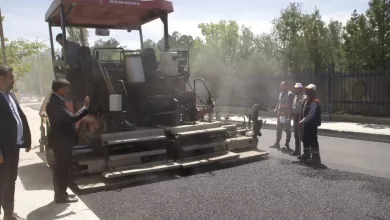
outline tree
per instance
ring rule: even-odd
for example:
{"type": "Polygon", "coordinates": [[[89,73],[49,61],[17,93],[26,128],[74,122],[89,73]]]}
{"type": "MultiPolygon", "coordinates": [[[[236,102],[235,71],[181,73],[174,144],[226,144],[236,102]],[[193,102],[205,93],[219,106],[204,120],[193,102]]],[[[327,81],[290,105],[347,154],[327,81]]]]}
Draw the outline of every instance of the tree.
{"type": "Polygon", "coordinates": [[[378,51],[379,57],[375,59],[377,62],[375,64],[384,70],[387,66],[390,56],[388,48],[390,44],[390,0],[369,0],[369,8],[366,12],[368,19],[370,31],[373,33],[372,39],[375,43],[371,44],[377,53],[378,51]]]}
{"type": "MultiPolygon", "coordinates": [[[[387,48],[390,43],[390,0],[370,0],[368,10],[363,14],[358,14],[355,9],[346,25],[336,20],[325,22],[322,18],[320,11],[316,9],[309,13],[302,12],[302,3],[293,2],[288,4],[272,22],[273,27],[271,33],[261,33],[257,35],[247,26],[240,26],[234,21],[228,21],[222,20],[216,23],[202,23],[197,26],[203,36],[199,37],[184,35],[177,31],[172,32],[168,37],[170,49],[187,49],[190,53],[190,64],[192,73],[203,73],[203,76],[221,77],[223,74],[278,75],[290,74],[299,78],[310,72],[320,74],[327,71],[329,64],[333,64],[338,70],[344,70],[352,67],[357,68],[369,69],[386,68],[390,60],[390,54],[387,48]]],[[[144,42],[144,48],[154,48],[158,59],[160,51],[164,50],[164,38],[156,42],[148,39],[144,42]]],[[[116,40],[112,38],[106,41],[99,40],[95,43],[93,48],[115,48],[120,46],[116,40]]],[[[68,30],[70,37],[76,41],[81,41],[83,30],[74,28],[68,30]]],[[[112,59],[117,59],[114,50],[102,51],[100,56],[112,59]]]]}
{"type": "MultiPolygon", "coordinates": [[[[8,63],[8,65],[12,67],[16,76],[16,78],[20,78],[21,77],[25,74],[30,71],[31,67],[31,66],[24,63],[23,64],[23,59],[34,54],[38,51],[40,51],[44,50],[48,48],[45,44],[37,42],[38,41],[32,42],[31,42],[21,39],[10,41],[6,38],[5,39],[6,56],[8,63]]],[[[0,54],[0,64],[4,65],[3,62],[2,54],[0,54]]],[[[4,21],[4,16],[2,18],[4,21]]]]}
{"type": "Polygon", "coordinates": [[[95,41],[94,46],[91,48],[92,50],[102,48],[107,48],[99,50],[99,59],[104,60],[119,60],[121,51],[122,50],[118,49],[120,47],[120,43],[115,39],[113,38],[111,38],[105,41],[101,39],[95,41]]]}
{"type": "Polygon", "coordinates": [[[301,57],[307,57],[305,41],[302,35],[305,28],[305,20],[307,17],[302,12],[302,5],[299,3],[290,3],[288,7],[282,10],[280,17],[279,17],[273,21],[273,33],[272,33],[277,40],[278,50],[282,59],[285,73],[290,72],[294,74],[298,74],[302,72],[303,68],[303,63],[306,60],[301,57]]]}
{"type": "Polygon", "coordinates": [[[144,48],[151,48],[155,50],[157,53],[158,48],[156,43],[152,40],[151,39],[147,39],[147,40],[143,42],[144,46],[144,48]]]}
{"type": "Polygon", "coordinates": [[[89,36],[88,30],[85,28],[81,28],[70,27],[66,28],[68,34],[67,39],[70,41],[78,43],[81,45],[85,46],[89,46],[88,38],[89,36]]]}

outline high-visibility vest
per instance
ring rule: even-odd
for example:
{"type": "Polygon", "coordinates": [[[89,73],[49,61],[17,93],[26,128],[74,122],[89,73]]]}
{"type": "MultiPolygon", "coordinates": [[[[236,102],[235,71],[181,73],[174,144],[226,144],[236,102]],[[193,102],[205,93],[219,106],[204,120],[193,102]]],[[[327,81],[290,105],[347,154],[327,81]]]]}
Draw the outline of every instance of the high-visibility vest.
{"type": "Polygon", "coordinates": [[[278,116],[289,116],[291,114],[292,106],[290,104],[290,100],[288,99],[292,98],[293,93],[292,93],[289,91],[285,93],[280,93],[279,97],[278,112],[278,116]]]}

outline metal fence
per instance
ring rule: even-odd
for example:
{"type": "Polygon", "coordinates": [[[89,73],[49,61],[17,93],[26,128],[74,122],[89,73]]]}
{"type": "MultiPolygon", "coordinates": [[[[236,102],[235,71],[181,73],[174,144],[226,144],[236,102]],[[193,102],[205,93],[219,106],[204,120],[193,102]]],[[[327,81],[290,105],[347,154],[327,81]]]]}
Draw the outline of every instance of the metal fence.
{"type": "MultiPolygon", "coordinates": [[[[227,76],[222,76],[217,79],[209,78],[207,81],[208,86],[217,105],[229,107],[250,107],[255,103],[272,108],[276,107],[280,84],[284,79],[292,83],[299,82],[305,85],[312,83],[317,86],[317,94],[323,107],[323,111],[327,113],[338,114],[347,114],[373,116],[390,116],[390,81],[389,77],[379,71],[343,72],[334,71],[332,67],[327,72],[321,73],[308,73],[294,79],[288,76],[227,76]]],[[[201,86],[197,86],[197,91],[201,92],[200,97],[205,97],[205,91],[201,86]]]]}

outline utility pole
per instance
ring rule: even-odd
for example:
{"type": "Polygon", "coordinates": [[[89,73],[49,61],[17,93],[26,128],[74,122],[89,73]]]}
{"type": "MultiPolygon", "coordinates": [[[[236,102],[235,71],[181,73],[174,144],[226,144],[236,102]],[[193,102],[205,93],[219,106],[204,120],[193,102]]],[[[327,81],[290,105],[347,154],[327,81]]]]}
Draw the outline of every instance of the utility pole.
{"type": "Polygon", "coordinates": [[[6,53],[5,42],[3,30],[3,23],[2,19],[1,8],[0,9],[0,36],[2,52],[3,63],[4,65],[8,65],[7,59],[6,57],[6,53]]]}
{"type": "Polygon", "coordinates": [[[39,66],[40,60],[40,51],[37,51],[37,68],[38,74],[39,90],[39,96],[38,100],[40,101],[43,95],[43,91],[42,78],[41,72],[43,68],[42,68],[40,64],[39,66]]]}

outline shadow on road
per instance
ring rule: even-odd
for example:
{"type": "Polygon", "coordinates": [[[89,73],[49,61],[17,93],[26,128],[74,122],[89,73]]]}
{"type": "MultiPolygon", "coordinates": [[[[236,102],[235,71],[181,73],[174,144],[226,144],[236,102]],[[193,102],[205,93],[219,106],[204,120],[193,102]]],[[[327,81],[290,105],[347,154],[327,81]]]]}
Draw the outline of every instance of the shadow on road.
{"type": "Polygon", "coordinates": [[[77,214],[75,212],[71,211],[66,211],[66,209],[71,205],[67,204],[57,204],[54,202],[52,202],[48,204],[37,209],[33,211],[28,214],[26,220],[46,220],[67,219],[69,216],[77,214]]]}
{"type": "Polygon", "coordinates": [[[36,163],[19,167],[19,177],[25,189],[25,190],[29,191],[38,190],[48,190],[52,189],[52,178],[50,174],[47,173],[51,173],[49,169],[46,165],[46,164],[42,162],[40,163],[36,163]]]}

